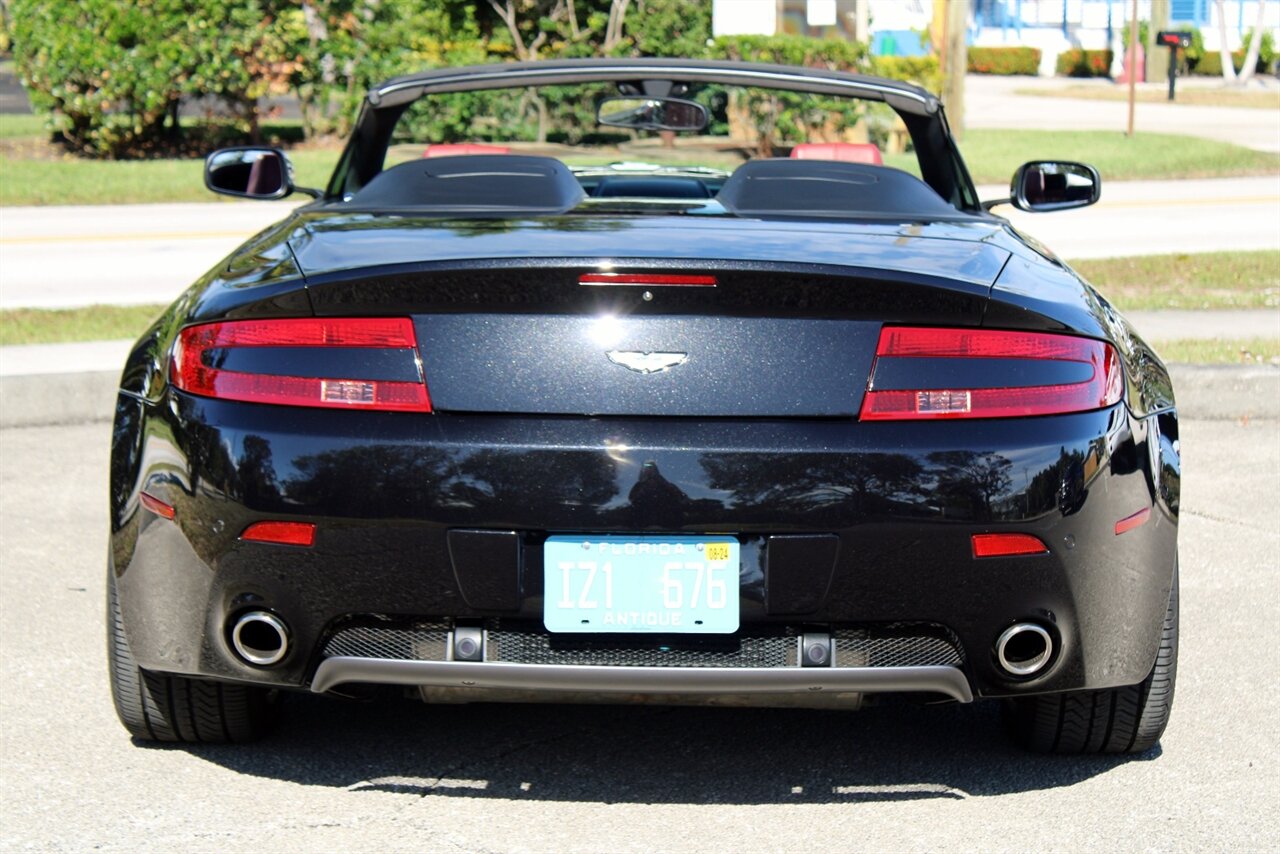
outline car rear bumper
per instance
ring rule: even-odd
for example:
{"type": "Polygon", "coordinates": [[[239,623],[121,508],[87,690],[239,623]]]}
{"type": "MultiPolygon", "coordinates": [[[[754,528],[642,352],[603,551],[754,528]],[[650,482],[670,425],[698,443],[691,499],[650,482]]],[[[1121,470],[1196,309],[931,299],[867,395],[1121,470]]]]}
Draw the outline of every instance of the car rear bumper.
{"type": "MultiPolygon", "coordinates": [[[[433,685],[435,679],[558,680],[565,667],[625,670],[599,682],[662,694],[710,678],[711,668],[655,668],[487,662],[460,670],[453,661],[394,661],[359,666],[323,651],[336,630],[353,619],[433,619],[488,627],[495,620],[541,622],[541,544],[550,533],[731,533],[742,543],[741,611],[743,629],[842,631],[905,623],[944,627],[961,655],[939,693],[963,700],[953,674],[961,674],[971,696],[1000,696],[1134,684],[1144,679],[1154,661],[1176,550],[1176,501],[1169,502],[1163,456],[1170,452],[1151,419],[1134,420],[1122,405],[1098,412],[1024,420],[899,424],[822,420],[766,421],[417,415],[305,411],[211,401],[173,394],[160,406],[120,397],[112,468],[113,560],[127,636],[134,656],[146,669],[289,687],[325,688],[362,671],[372,681],[433,685]],[[229,646],[228,622],[249,608],[271,611],[288,624],[292,649],[279,664],[265,669],[242,662],[229,646]],[[1034,679],[1012,679],[997,667],[991,650],[997,635],[1020,619],[1045,625],[1055,640],[1054,658],[1034,679]],[[265,519],[309,520],[318,526],[313,548],[241,542],[239,532],[265,519]],[[1006,531],[1030,533],[1047,544],[1043,555],[974,559],[971,535],[1006,531]],[[149,513],[137,503],[141,489],[176,507],[172,522],[149,513]],[[1149,522],[1117,536],[1115,522],[1145,508],[1149,522]]],[[[757,683],[744,667],[734,668],[734,688],[788,691],[833,680],[831,690],[909,690],[897,668],[831,668],[819,678],[799,666],[775,668],[757,683]]],[[[572,670],[580,681],[598,671],[572,670]]]]}
{"type": "Polygon", "coordinates": [[[702,668],[524,664],[447,661],[403,661],[369,658],[333,657],[322,660],[311,682],[311,690],[320,694],[347,683],[369,683],[448,688],[585,693],[589,694],[732,695],[778,694],[921,692],[941,694],[959,702],[971,702],[973,698],[966,676],[958,668],[941,666],[875,668],[871,667],[829,668],[784,667],[772,668],[702,668]]]}

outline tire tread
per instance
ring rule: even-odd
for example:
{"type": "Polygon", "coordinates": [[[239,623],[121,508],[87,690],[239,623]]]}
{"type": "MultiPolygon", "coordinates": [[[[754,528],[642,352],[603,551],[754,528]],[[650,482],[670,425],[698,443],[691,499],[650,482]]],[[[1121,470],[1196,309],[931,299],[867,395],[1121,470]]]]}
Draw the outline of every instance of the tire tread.
{"type": "Polygon", "coordinates": [[[113,571],[108,571],[107,653],[113,703],[119,719],[130,735],[139,740],[178,743],[243,743],[259,739],[273,727],[276,716],[275,694],[261,687],[223,683],[144,671],[135,664],[125,637],[113,571]]]}
{"type": "Polygon", "coordinates": [[[1105,690],[1034,696],[1006,701],[1005,722],[1012,739],[1034,752],[1066,754],[1107,754],[1142,753],[1155,746],[1164,732],[1171,712],[1176,674],[1178,623],[1178,576],[1176,565],[1156,660],[1147,679],[1137,685],[1105,690]]]}

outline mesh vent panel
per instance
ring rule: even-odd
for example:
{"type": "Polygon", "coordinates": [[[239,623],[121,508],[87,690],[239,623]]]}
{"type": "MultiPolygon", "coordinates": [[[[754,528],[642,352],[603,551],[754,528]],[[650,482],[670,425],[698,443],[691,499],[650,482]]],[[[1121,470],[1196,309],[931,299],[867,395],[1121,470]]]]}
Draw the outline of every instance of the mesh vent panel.
{"type": "Polygon", "coordinates": [[[443,623],[420,623],[407,626],[353,626],[340,629],[330,637],[324,648],[323,657],[345,656],[399,660],[445,660],[449,626],[443,623]]]}
{"type": "Polygon", "coordinates": [[[835,635],[835,667],[876,667],[959,666],[964,660],[958,645],[942,634],[921,634],[921,626],[900,629],[840,630],[835,635]]]}
{"type": "MultiPolygon", "coordinates": [[[[745,630],[729,641],[681,639],[669,642],[642,637],[626,638],[554,637],[534,624],[505,626],[495,619],[488,624],[486,661],[533,664],[683,667],[788,667],[797,665],[797,638],[793,628],[745,630]]],[[[962,649],[951,634],[939,626],[910,625],[837,630],[834,635],[835,667],[879,667],[958,666],[963,663],[962,649]]],[[[441,621],[411,624],[353,625],[338,629],[324,645],[323,657],[348,656],[379,659],[445,661],[450,625],[441,621]]]]}
{"type": "Polygon", "coordinates": [[[576,639],[570,643],[555,640],[545,631],[506,630],[499,626],[489,630],[486,658],[490,661],[536,664],[697,667],[779,667],[796,665],[797,658],[795,634],[789,631],[772,634],[741,634],[735,642],[701,646],[694,642],[665,645],[640,638],[633,640],[576,639]]]}

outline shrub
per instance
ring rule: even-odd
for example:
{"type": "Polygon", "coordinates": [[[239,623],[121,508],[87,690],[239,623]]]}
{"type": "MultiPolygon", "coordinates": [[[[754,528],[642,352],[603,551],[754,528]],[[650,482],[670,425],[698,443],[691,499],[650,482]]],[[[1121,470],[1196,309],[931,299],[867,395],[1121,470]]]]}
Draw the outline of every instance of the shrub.
{"type": "Polygon", "coordinates": [[[184,0],[152,0],[146,4],[109,0],[16,0],[12,9],[16,64],[36,109],[52,113],[69,149],[93,156],[122,157],[152,154],[174,146],[181,134],[176,106],[184,95],[206,95],[223,99],[240,119],[249,136],[257,136],[258,98],[287,91],[291,46],[278,18],[265,11],[271,0],[208,0],[194,5],[184,0]]]}
{"type": "Polygon", "coordinates": [[[1082,77],[1109,77],[1114,53],[1110,50],[1094,50],[1070,49],[1058,55],[1056,66],[1056,73],[1063,76],[1082,77]]]}
{"type": "Polygon", "coordinates": [[[1039,49],[1024,47],[970,47],[967,52],[968,60],[968,71],[972,73],[1000,75],[1038,75],[1042,55],[1039,49]]]}
{"type": "MultiPolygon", "coordinates": [[[[1190,70],[1191,74],[1207,76],[1222,76],[1221,54],[1217,51],[1205,51],[1190,70]]],[[[1238,73],[1243,67],[1246,50],[1238,50],[1231,54],[1233,66],[1238,73]]],[[[1268,66],[1267,62],[1260,51],[1255,71],[1265,73],[1268,66]]]]}
{"type": "Polygon", "coordinates": [[[881,77],[909,82],[935,93],[941,92],[942,76],[938,58],[933,56],[904,57],[875,56],[871,58],[871,73],[881,77]]]}
{"type": "Polygon", "coordinates": [[[182,45],[175,37],[187,18],[186,4],[178,0],[158,0],[144,7],[107,0],[16,0],[11,7],[16,66],[37,111],[57,113],[56,121],[71,149],[98,156],[113,156],[158,144],[165,136],[165,121],[175,110],[191,67],[182,45]]]}

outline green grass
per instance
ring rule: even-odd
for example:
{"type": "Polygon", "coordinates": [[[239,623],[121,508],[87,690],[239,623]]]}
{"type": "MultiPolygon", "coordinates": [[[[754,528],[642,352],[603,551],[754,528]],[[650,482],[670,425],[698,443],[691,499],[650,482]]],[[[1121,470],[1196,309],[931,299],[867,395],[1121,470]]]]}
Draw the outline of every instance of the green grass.
{"type": "Polygon", "coordinates": [[[1151,345],[1166,363],[1216,364],[1257,364],[1280,365],[1280,339],[1268,338],[1252,338],[1248,339],[1184,339],[1168,341],[1156,341],[1151,345]]]}
{"type": "MultiPolygon", "coordinates": [[[[1064,159],[1087,162],[1098,168],[1104,180],[1203,178],[1280,172],[1280,154],[1256,151],[1227,143],[1177,135],[1138,133],[1131,139],[1116,131],[968,130],[959,146],[975,183],[1007,184],[1016,168],[1023,163],[1035,159],[1064,159]]],[[[885,163],[918,174],[914,154],[886,155],[885,163]]]]}
{"type": "Polygon", "coordinates": [[[0,139],[8,139],[32,137],[43,137],[49,134],[46,122],[45,116],[34,114],[0,114],[0,139]]]}
{"type": "Polygon", "coordinates": [[[1100,290],[1122,310],[1177,309],[1243,309],[1280,307],[1280,249],[1250,252],[1223,252],[1161,255],[1085,260],[1072,263],[1072,267],[1100,290]]]}
{"type": "Polygon", "coordinates": [[[36,309],[15,309],[0,311],[0,345],[14,345],[124,339],[135,339],[145,331],[166,306],[159,305],[115,306],[95,305],[81,308],[52,310],[36,309]]]}
{"type": "MultiPolygon", "coordinates": [[[[76,159],[44,160],[1,157],[0,205],[89,205],[170,202],[213,201],[218,198],[203,186],[203,161],[170,159],[123,161],[118,162],[76,159]]],[[[300,150],[288,154],[295,167],[295,180],[301,186],[324,187],[340,153],[336,150],[300,150]]]]}

